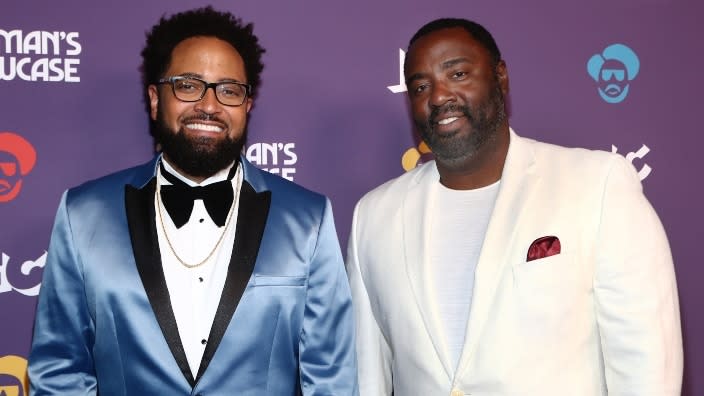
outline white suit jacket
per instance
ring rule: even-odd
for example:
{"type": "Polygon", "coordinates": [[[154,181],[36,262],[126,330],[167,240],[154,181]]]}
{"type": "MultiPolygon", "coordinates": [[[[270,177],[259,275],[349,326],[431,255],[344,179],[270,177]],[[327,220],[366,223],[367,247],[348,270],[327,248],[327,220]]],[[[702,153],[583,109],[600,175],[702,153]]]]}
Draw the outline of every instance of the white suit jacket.
{"type": "Polygon", "coordinates": [[[440,341],[442,325],[430,292],[428,275],[433,269],[427,265],[428,194],[440,179],[434,162],[429,162],[369,192],[357,203],[352,226],[347,263],[357,321],[357,348],[361,396],[458,395],[582,396],[608,395],[680,395],[683,361],[678,299],[671,254],[661,222],[643,194],[641,184],[631,164],[616,154],[555,146],[520,137],[511,130],[510,145],[497,198],[475,273],[475,284],[462,354],[456,371],[440,341]],[[532,242],[543,236],[556,236],[562,245],[560,254],[527,262],[527,251],[532,242]]]}

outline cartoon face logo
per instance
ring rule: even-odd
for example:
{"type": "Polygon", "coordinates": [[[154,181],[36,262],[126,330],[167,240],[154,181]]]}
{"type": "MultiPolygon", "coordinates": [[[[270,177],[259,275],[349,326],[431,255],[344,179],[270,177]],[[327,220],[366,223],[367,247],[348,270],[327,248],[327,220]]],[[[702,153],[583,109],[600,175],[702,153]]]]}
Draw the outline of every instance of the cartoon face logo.
{"type": "Polygon", "coordinates": [[[22,137],[11,132],[0,132],[0,203],[9,202],[16,198],[20,191],[22,186],[22,178],[28,174],[33,168],[36,162],[36,152],[33,146],[26,140],[22,137]]]}
{"type": "Polygon", "coordinates": [[[608,103],[618,103],[624,100],[629,91],[629,82],[635,79],[639,71],[640,65],[639,59],[633,50],[622,44],[616,44],[610,45],[604,49],[603,54],[596,54],[591,57],[587,64],[587,71],[592,78],[598,85],[598,91],[602,99],[608,103]]]}
{"type": "Polygon", "coordinates": [[[7,396],[28,396],[27,361],[22,357],[11,355],[0,357],[0,395],[7,396]]]}

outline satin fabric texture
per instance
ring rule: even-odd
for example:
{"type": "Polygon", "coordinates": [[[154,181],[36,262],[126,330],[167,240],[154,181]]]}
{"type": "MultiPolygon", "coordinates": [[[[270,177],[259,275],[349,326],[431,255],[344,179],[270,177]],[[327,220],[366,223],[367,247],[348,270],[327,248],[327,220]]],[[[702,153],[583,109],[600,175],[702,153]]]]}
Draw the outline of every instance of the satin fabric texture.
{"type": "Polygon", "coordinates": [[[155,230],[154,194],[158,157],[148,163],[95,180],[67,191],[62,197],[52,234],[38,305],[29,364],[31,395],[241,395],[357,395],[353,316],[349,289],[328,198],[258,169],[241,157],[244,174],[234,247],[225,285],[197,376],[192,376],[180,341],[163,274],[155,230]]]}

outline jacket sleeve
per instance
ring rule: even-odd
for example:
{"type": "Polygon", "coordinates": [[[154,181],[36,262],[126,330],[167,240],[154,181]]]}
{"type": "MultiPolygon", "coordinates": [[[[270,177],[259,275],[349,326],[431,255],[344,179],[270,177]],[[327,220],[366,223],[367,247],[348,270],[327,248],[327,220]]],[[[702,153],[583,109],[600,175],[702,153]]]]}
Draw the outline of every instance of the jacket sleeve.
{"type": "Polygon", "coordinates": [[[350,292],[338,239],[334,224],[330,202],[326,199],[318,232],[316,244],[311,261],[302,331],[299,352],[301,389],[304,396],[353,396],[358,395],[357,382],[357,368],[354,345],[354,330],[353,315],[350,292]]]}
{"type": "Polygon", "coordinates": [[[28,372],[30,383],[30,394],[35,396],[54,395],[96,395],[97,386],[91,350],[94,339],[94,324],[90,314],[85,292],[82,268],[79,255],[74,244],[67,206],[67,193],[63,194],[52,232],[36,313],[33,338],[29,358],[28,372]]]}
{"type": "Polygon", "coordinates": [[[617,157],[610,171],[603,190],[601,215],[595,253],[597,261],[594,282],[597,318],[602,347],[607,386],[609,395],[668,396],[680,395],[683,365],[683,354],[677,289],[671,253],[663,227],[655,212],[643,194],[640,182],[632,166],[621,157],[617,157]]]}
{"type": "Polygon", "coordinates": [[[357,339],[356,343],[359,368],[358,372],[360,392],[360,396],[391,396],[393,392],[392,369],[392,361],[390,348],[383,335],[372,310],[370,299],[362,276],[360,259],[358,251],[357,236],[357,226],[360,203],[358,203],[354,212],[352,226],[348,244],[347,269],[353,300],[355,314],[357,339]]]}

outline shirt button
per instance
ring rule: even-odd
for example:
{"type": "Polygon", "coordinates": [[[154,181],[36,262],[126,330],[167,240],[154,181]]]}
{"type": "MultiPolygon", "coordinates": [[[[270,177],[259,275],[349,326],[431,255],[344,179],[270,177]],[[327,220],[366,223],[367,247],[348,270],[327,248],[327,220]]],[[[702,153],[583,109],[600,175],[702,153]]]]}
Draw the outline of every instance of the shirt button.
{"type": "Polygon", "coordinates": [[[202,339],[201,342],[202,345],[206,345],[207,341],[206,339],[202,339]]]}
{"type": "Polygon", "coordinates": [[[453,389],[451,392],[450,396],[465,396],[465,393],[462,391],[458,389],[453,389]]]}
{"type": "Polygon", "coordinates": [[[203,282],[204,281],[203,277],[200,277],[198,278],[199,282],[203,282]]]}

